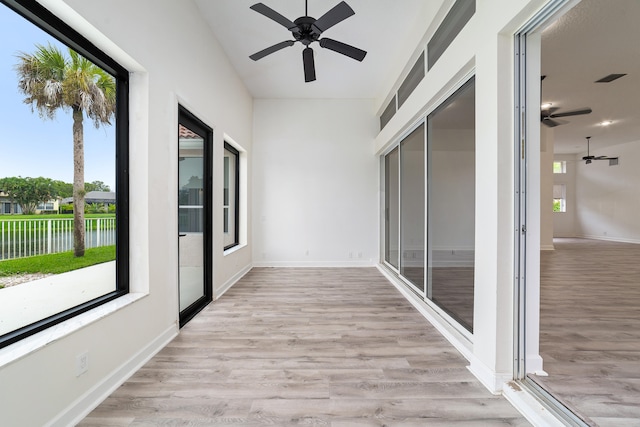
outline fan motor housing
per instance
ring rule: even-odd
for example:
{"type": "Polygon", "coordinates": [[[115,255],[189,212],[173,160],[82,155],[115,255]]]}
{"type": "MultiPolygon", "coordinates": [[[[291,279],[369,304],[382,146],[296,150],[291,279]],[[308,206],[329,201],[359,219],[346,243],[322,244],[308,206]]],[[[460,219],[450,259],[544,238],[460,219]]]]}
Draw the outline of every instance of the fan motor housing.
{"type": "Polygon", "coordinates": [[[294,22],[299,30],[299,32],[292,32],[294,38],[302,43],[306,46],[318,40],[320,34],[316,33],[311,26],[316,22],[315,18],[307,16],[303,16],[296,19],[294,22]]]}

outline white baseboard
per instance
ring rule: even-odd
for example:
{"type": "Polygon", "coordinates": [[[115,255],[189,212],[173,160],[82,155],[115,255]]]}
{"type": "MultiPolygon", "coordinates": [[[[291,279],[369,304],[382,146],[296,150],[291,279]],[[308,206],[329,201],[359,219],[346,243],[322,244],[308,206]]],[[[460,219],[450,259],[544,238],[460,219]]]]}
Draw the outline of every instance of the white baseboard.
{"type": "Polygon", "coordinates": [[[538,354],[528,354],[526,357],[526,363],[527,373],[532,373],[538,375],[547,376],[546,372],[544,372],[543,367],[543,358],[538,354]]]}
{"type": "Polygon", "coordinates": [[[540,248],[541,250],[550,251],[555,250],[555,248],[553,244],[549,245],[541,245],[540,248]]]}
{"type": "Polygon", "coordinates": [[[144,348],[123,364],[113,372],[85,393],[59,414],[47,425],[53,427],[71,426],[76,425],[129,378],[173,339],[178,335],[178,325],[172,325],[158,336],[144,348]]]}
{"type": "Polygon", "coordinates": [[[468,368],[473,375],[492,393],[497,395],[502,393],[505,382],[506,383],[513,380],[513,373],[499,373],[489,369],[486,365],[481,362],[474,356],[468,368]]]}
{"type": "Polygon", "coordinates": [[[577,238],[582,238],[587,239],[607,241],[625,243],[640,244],[640,240],[636,239],[631,239],[619,237],[602,236],[598,235],[591,235],[585,234],[583,235],[576,235],[577,238]]]}
{"type": "Polygon", "coordinates": [[[216,290],[214,297],[214,301],[218,299],[222,296],[236,283],[252,269],[253,267],[250,263],[229,279],[222,285],[220,289],[216,290]]]}
{"type": "Polygon", "coordinates": [[[357,267],[376,267],[377,262],[370,259],[364,260],[333,261],[258,261],[253,263],[253,267],[262,267],[307,268],[334,268],[357,267]]]}

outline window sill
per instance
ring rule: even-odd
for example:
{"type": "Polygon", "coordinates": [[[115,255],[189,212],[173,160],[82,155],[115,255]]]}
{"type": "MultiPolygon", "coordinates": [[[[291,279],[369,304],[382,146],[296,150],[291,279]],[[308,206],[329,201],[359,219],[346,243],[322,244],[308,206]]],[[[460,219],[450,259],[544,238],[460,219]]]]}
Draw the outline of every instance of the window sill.
{"type": "Polygon", "coordinates": [[[226,256],[238,251],[243,248],[247,246],[246,244],[240,244],[226,250],[224,250],[223,255],[224,256],[226,256]]]}
{"type": "Polygon", "coordinates": [[[46,329],[38,333],[21,340],[0,350],[0,368],[10,364],[64,337],[73,333],[78,330],[112,314],[113,313],[133,303],[147,295],[144,293],[130,293],[121,297],[46,329]]]}

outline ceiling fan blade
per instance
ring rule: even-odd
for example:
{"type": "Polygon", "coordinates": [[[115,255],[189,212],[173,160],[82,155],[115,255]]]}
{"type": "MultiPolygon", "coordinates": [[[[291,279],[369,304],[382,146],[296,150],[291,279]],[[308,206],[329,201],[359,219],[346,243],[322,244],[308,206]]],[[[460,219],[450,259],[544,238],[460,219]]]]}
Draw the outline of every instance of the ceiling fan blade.
{"type": "Polygon", "coordinates": [[[362,61],[368,52],[357,48],[347,44],[328,38],[324,38],[319,41],[321,47],[331,50],[352,58],[358,61],[362,61]]]}
{"type": "Polygon", "coordinates": [[[303,62],[305,78],[305,82],[315,81],[316,79],[314,60],[313,50],[308,47],[303,50],[303,62]]]}
{"type": "Polygon", "coordinates": [[[297,33],[301,32],[296,24],[291,21],[274,10],[270,8],[262,3],[258,3],[251,6],[249,8],[269,18],[287,28],[288,30],[297,33]]]}
{"type": "Polygon", "coordinates": [[[589,108],[584,108],[586,109],[577,110],[561,113],[552,114],[548,117],[553,118],[564,117],[580,115],[589,114],[593,111],[589,108]]]}
{"type": "Polygon", "coordinates": [[[249,56],[252,60],[256,61],[268,55],[287,47],[293,46],[296,41],[287,40],[289,41],[284,41],[279,43],[260,51],[249,56]]]}
{"type": "Polygon", "coordinates": [[[355,14],[353,10],[346,2],[342,1],[337,5],[330,10],[312,24],[313,28],[318,35],[333,26],[351,16],[355,14]]]}
{"type": "Polygon", "coordinates": [[[549,127],[554,127],[568,123],[568,122],[560,120],[553,120],[547,117],[543,117],[542,122],[541,120],[542,124],[543,124],[549,127]]]}

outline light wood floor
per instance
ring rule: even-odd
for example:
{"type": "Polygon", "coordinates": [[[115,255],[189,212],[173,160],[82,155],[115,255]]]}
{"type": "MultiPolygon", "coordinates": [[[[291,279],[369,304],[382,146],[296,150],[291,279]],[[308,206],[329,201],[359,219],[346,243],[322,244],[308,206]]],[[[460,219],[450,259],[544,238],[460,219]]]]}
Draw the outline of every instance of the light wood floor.
{"type": "Polygon", "coordinates": [[[550,376],[533,378],[586,418],[593,425],[618,427],[625,426],[640,426],[640,245],[578,239],[555,239],[555,251],[543,251],[541,262],[541,335],[540,346],[545,370],[550,376]]]}
{"type": "Polygon", "coordinates": [[[370,426],[524,426],[529,424],[504,398],[490,394],[466,369],[467,361],[373,268],[343,269],[254,269],[220,299],[212,304],[182,329],[181,334],[89,415],[80,426],[156,426],[160,425],[201,426],[225,425],[246,426],[288,426],[292,425],[349,427],[370,426]]]}

